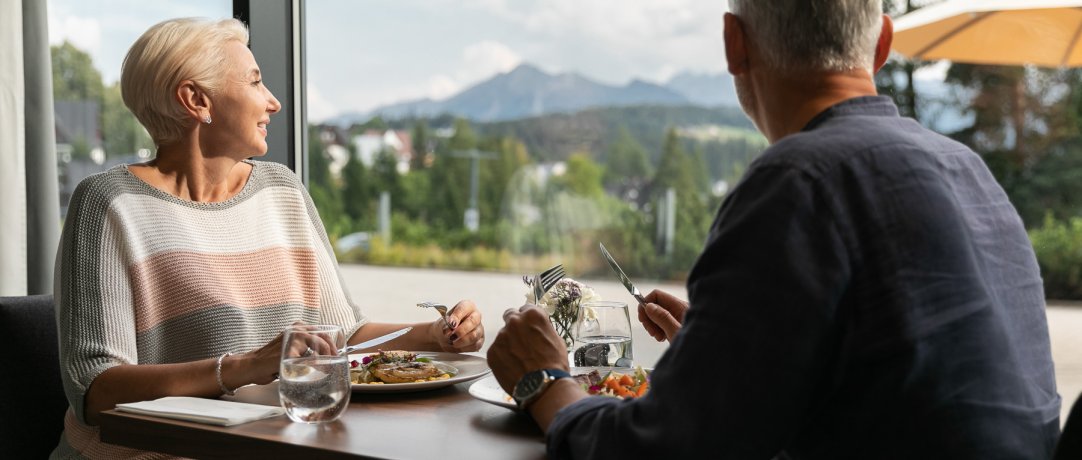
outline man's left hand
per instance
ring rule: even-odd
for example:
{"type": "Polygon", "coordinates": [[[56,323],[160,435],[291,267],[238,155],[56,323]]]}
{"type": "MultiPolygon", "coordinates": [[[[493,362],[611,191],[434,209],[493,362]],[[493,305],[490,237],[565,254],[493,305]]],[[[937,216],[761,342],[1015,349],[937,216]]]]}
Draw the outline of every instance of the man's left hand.
{"type": "Polygon", "coordinates": [[[505,325],[500,331],[491,345],[487,354],[488,363],[494,375],[501,386],[508,394],[512,393],[516,384],[526,373],[541,369],[556,369],[569,370],[566,346],[551,324],[545,311],[533,305],[528,304],[516,309],[509,309],[504,314],[505,325]]]}

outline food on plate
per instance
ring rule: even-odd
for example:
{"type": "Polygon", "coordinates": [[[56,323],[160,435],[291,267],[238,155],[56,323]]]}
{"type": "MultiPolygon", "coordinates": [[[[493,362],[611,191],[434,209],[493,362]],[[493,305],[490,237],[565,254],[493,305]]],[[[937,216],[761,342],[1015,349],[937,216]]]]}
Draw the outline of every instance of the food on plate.
{"type": "Polygon", "coordinates": [[[591,395],[609,396],[620,398],[636,398],[645,394],[649,388],[649,374],[639,366],[632,373],[626,374],[610,371],[603,377],[599,371],[595,369],[588,373],[572,376],[591,395]]]}
{"type": "Polygon", "coordinates": [[[388,351],[379,350],[376,354],[369,355],[363,358],[362,362],[352,361],[350,374],[351,382],[358,384],[377,384],[414,383],[449,379],[453,374],[438,366],[428,358],[417,357],[416,353],[398,350],[388,351]]]}

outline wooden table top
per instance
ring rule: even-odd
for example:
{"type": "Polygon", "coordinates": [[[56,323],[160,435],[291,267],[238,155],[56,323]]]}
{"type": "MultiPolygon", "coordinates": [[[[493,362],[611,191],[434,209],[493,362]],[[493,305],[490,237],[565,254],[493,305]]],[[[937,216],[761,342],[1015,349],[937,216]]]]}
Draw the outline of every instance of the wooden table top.
{"type": "MultiPolygon", "coordinates": [[[[195,458],[285,457],[302,458],[438,458],[442,460],[525,459],[545,458],[544,435],[529,416],[474,399],[468,392],[470,381],[448,387],[412,393],[381,394],[353,392],[349,407],[339,420],[328,424],[314,425],[291,422],[285,415],[230,427],[222,427],[127,413],[111,410],[103,413],[101,419],[101,437],[104,442],[195,458]]],[[[273,384],[261,387],[251,386],[238,390],[236,400],[277,406],[277,390],[273,384]]]]}

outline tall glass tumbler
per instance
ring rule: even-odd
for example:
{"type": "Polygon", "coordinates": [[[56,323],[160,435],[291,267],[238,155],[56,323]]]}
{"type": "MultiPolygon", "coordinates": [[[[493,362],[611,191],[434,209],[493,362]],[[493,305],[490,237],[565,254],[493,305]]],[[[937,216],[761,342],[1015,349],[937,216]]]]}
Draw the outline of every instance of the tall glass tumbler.
{"type": "Polygon", "coordinates": [[[296,422],[311,423],[322,423],[334,421],[344,412],[349,403],[351,390],[347,357],[338,355],[338,350],[345,345],[346,339],[343,329],[335,325],[297,325],[287,327],[284,334],[282,355],[279,374],[279,394],[281,403],[288,417],[296,422]]]}
{"type": "Polygon", "coordinates": [[[633,365],[632,339],[630,318],[627,305],[623,302],[607,301],[591,301],[580,305],[576,321],[572,329],[576,347],[574,354],[574,366],[630,367],[633,365]]]}

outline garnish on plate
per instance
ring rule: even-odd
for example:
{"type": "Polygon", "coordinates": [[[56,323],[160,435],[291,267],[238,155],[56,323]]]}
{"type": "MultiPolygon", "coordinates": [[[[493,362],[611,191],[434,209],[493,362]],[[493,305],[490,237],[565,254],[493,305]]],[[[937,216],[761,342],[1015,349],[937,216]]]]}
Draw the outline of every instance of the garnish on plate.
{"type": "Polygon", "coordinates": [[[415,383],[450,379],[455,373],[437,366],[430,358],[417,357],[416,353],[398,350],[390,351],[379,350],[377,353],[365,356],[359,364],[356,360],[351,362],[350,378],[352,383],[363,384],[408,383],[415,383]]]}
{"type": "Polygon", "coordinates": [[[594,395],[622,398],[636,398],[645,394],[650,389],[649,374],[639,365],[631,374],[626,374],[610,371],[603,377],[598,370],[594,370],[589,373],[577,375],[573,377],[589,394],[594,395]]]}

